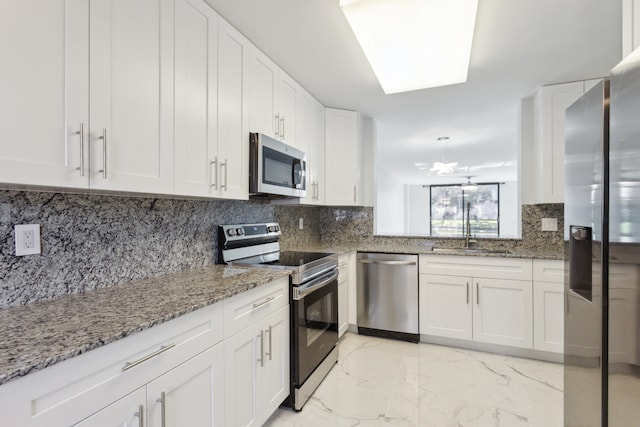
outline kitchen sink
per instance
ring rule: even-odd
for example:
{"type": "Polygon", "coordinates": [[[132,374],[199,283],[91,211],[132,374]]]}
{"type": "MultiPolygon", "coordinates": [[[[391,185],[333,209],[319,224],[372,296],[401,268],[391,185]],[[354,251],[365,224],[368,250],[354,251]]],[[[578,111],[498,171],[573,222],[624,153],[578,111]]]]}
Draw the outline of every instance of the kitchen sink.
{"type": "Polygon", "coordinates": [[[432,248],[432,252],[436,253],[463,254],[485,254],[506,255],[509,253],[507,250],[501,249],[493,249],[471,248],[432,248]]]}

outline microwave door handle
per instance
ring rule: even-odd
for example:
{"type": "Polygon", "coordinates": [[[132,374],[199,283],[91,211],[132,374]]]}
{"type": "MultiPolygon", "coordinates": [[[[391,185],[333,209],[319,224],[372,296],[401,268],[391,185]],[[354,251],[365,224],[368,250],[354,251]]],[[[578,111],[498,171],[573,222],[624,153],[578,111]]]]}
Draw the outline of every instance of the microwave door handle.
{"type": "Polygon", "coordinates": [[[304,174],[304,164],[302,160],[298,159],[293,159],[292,178],[293,188],[301,188],[304,174]]]}

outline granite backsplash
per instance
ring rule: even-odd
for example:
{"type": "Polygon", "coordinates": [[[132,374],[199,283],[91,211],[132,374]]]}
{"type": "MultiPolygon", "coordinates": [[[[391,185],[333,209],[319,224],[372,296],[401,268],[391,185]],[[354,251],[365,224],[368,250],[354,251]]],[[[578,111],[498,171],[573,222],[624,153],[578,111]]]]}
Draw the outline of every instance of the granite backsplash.
{"type": "MultiPolygon", "coordinates": [[[[461,247],[462,243],[461,238],[402,237],[404,236],[374,236],[373,208],[369,207],[357,208],[322,207],[320,211],[321,244],[326,245],[350,244],[356,242],[375,244],[413,245],[418,244],[447,248],[461,247]]],[[[490,249],[518,250],[522,249],[561,253],[563,249],[563,231],[564,227],[563,218],[564,212],[563,204],[522,205],[522,239],[479,239],[475,247],[490,249]],[[541,231],[541,218],[558,218],[558,231],[554,232],[541,231]]]]}
{"type": "Polygon", "coordinates": [[[0,309],[138,279],[147,278],[213,264],[217,255],[217,224],[279,221],[283,230],[282,246],[297,246],[320,242],[319,213],[318,209],[295,206],[274,206],[261,201],[184,200],[103,195],[88,195],[27,191],[4,191],[0,192],[0,301],[0,309]],[[18,257],[14,255],[14,224],[41,224],[41,254],[18,257]],[[304,218],[304,231],[298,227],[300,217],[304,218]]]}
{"type": "MultiPolygon", "coordinates": [[[[217,258],[217,224],[278,221],[283,231],[282,248],[298,248],[308,246],[362,243],[408,245],[423,244],[444,247],[460,246],[460,239],[444,239],[373,236],[373,208],[346,208],[273,205],[260,201],[186,200],[91,194],[87,195],[30,191],[0,190],[0,309],[134,280],[148,278],[212,264],[217,258]],[[41,254],[19,257],[14,255],[14,224],[41,224],[41,254]],[[303,218],[304,228],[299,228],[299,218],[303,218]]],[[[484,239],[479,242],[480,247],[492,249],[538,249],[563,251],[563,204],[522,206],[522,239],[484,239]],[[558,218],[558,232],[539,232],[541,217],[558,218]]]]}

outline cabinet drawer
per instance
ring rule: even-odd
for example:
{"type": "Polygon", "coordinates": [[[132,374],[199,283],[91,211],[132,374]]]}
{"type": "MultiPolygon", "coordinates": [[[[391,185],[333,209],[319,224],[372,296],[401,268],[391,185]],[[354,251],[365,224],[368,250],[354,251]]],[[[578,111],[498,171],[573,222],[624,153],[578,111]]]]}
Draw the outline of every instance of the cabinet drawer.
{"type": "Polygon", "coordinates": [[[16,419],[7,420],[7,425],[42,426],[50,427],[72,425],[101,409],[217,343],[223,339],[223,304],[218,303],[185,315],[67,360],[9,383],[0,387],[0,412],[16,419]],[[124,370],[128,363],[140,362],[124,370]]]}
{"type": "Polygon", "coordinates": [[[564,283],[564,261],[558,260],[533,260],[533,281],[556,283],[564,283]]]}
{"type": "Polygon", "coordinates": [[[429,255],[420,255],[419,260],[420,274],[432,274],[454,276],[464,276],[476,278],[488,278],[522,280],[532,281],[532,259],[520,259],[488,257],[451,256],[429,255]]]}
{"type": "Polygon", "coordinates": [[[224,337],[227,338],[249,326],[253,323],[276,311],[289,303],[289,278],[285,277],[235,296],[224,301],[224,337]]]}

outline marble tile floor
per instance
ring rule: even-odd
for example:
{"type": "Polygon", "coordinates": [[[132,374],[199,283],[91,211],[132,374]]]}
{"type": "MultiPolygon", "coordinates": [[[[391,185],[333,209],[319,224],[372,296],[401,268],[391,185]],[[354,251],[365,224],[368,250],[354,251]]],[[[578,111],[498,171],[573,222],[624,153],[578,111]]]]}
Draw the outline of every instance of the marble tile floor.
{"type": "Polygon", "coordinates": [[[499,426],[561,427],[563,420],[563,366],[558,364],[427,344],[414,344],[347,333],[340,342],[338,363],[328,375],[301,412],[297,413],[287,408],[280,408],[265,425],[269,427],[335,427],[360,426],[488,427],[499,426]]]}

